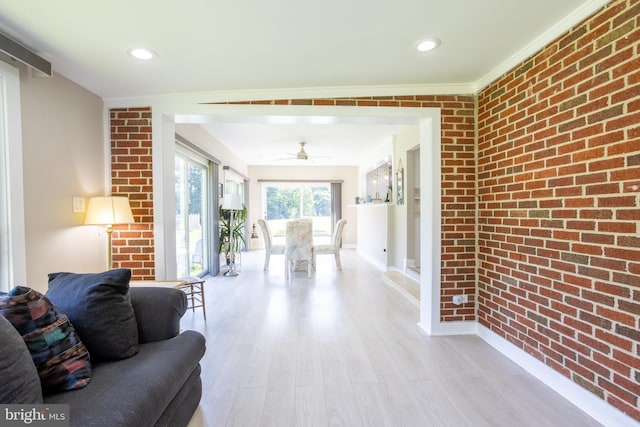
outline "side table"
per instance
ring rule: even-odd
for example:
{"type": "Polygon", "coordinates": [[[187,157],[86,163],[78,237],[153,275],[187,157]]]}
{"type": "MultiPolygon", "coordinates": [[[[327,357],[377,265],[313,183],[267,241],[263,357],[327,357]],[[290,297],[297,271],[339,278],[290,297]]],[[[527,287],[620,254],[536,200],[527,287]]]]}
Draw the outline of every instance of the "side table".
{"type": "Polygon", "coordinates": [[[204,280],[197,277],[188,277],[178,280],[154,280],[130,281],[130,286],[139,287],[167,287],[181,290],[186,294],[188,304],[187,309],[192,309],[195,313],[195,308],[202,308],[205,321],[206,321],[206,314],[204,290],[204,280]]]}
{"type": "Polygon", "coordinates": [[[186,283],[178,289],[182,289],[187,295],[189,304],[188,307],[195,311],[195,308],[202,308],[203,312],[204,319],[206,322],[206,311],[205,302],[204,285],[205,281],[201,278],[197,277],[187,277],[182,279],[186,283]]]}

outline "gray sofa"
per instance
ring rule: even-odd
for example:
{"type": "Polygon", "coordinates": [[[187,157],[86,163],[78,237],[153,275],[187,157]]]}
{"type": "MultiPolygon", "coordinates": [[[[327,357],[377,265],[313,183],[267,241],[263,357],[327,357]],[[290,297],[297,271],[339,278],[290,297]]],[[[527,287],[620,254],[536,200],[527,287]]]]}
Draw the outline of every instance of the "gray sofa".
{"type": "MultiPolygon", "coordinates": [[[[186,295],[180,290],[161,288],[130,288],[129,292],[138,328],[139,351],[134,356],[120,360],[92,362],[91,381],[86,387],[76,390],[43,395],[43,404],[70,404],[70,425],[79,427],[100,426],[116,427],[167,426],[186,426],[198,406],[202,392],[199,362],[205,351],[205,339],[200,333],[193,331],[180,332],[180,319],[187,309],[186,295]]],[[[18,347],[25,344],[19,340],[11,340],[7,337],[16,331],[6,331],[8,322],[2,321],[0,325],[0,337],[4,342],[0,349],[0,361],[10,360],[9,352],[29,353],[18,347]]],[[[18,392],[15,399],[20,399],[18,392]]]]}

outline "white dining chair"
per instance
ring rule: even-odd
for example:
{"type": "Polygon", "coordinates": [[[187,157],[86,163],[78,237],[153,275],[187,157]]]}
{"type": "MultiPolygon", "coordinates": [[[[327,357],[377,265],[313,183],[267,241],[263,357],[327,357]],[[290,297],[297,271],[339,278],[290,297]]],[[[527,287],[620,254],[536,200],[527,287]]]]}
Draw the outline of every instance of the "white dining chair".
{"type": "Polygon", "coordinates": [[[265,253],[264,270],[266,271],[269,269],[270,257],[273,254],[282,255],[285,251],[285,246],[280,244],[274,244],[273,239],[268,223],[262,219],[258,219],[258,223],[260,227],[262,232],[265,245],[265,253]]]}
{"type": "Polygon", "coordinates": [[[298,261],[306,261],[307,265],[307,274],[310,279],[311,275],[313,258],[313,246],[312,223],[312,219],[299,219],[286,222],[285,253],[285,278],[289,278],[290,273],[294,268],[298,261]]]}
{"type": "Polygon", "coordinates": [[[338,270],[342,270],[340,255],[340,251],[342,242],[342,235],[344,227],[348,221],[344,219],[341,219],[337,221],[332,238],[331,242],[330,244],[314,245],[313,248],[313,268],[315,268],[315,259],[316,255],[321,254],[333,254],[335,258],[336,265],[338,270]]]}

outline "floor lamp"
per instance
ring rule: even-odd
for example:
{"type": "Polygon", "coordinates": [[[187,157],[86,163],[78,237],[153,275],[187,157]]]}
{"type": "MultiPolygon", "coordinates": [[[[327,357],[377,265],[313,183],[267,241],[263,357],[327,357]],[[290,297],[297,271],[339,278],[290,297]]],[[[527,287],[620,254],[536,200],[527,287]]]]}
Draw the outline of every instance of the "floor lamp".
{"type": "Polygon", "coordinates": [[[234,223],[234,212],[243,209],[241,196],[234,194],[227,194],[224,198],[222,209],[224,211],[230,211],[229,234],[229,239],[230,261],[228,270],[223,275],[227,277],[233,277],[239,274],[235,269],[235,245],[234,232],[235,228],[234,223]]]}
{"type": "Polygon", "coordinates": [[[89,199],[84,225],[102,225],[106,226],[107,240],[107,270],[112,269],[112,226],[116,224],[131,224],[135,223],[129,203],[128,198],[123,196],[106,196],[102,197],[93,197],[89,199]]]}

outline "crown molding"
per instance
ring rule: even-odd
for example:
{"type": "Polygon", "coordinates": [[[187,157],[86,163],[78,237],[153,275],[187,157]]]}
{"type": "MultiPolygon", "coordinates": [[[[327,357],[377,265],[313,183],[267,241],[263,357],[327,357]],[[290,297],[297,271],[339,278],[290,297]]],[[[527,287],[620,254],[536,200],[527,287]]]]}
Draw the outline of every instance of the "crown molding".
{"type": "Polygon", "coordinates": [[[473,94],[475,90],[475,83],[464,83],[462,84],[422,85],[349,86],[336,87],[282,88],[276,89],[244,90],[200,92],[151,96],[112,98],[104,98],[104,103],[107,108],[146,105],[175,103],[182,104],[199,104],[233,102],[258,101],[282,99],[309,99],[332,98],[369,97],[424,95],[442,95],[473,94]]]}

